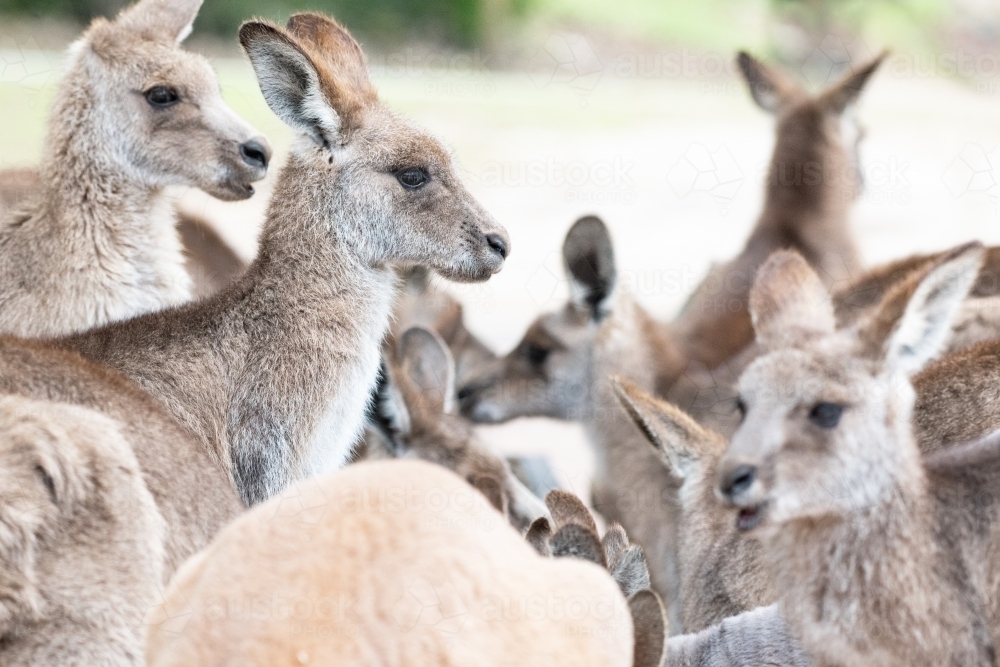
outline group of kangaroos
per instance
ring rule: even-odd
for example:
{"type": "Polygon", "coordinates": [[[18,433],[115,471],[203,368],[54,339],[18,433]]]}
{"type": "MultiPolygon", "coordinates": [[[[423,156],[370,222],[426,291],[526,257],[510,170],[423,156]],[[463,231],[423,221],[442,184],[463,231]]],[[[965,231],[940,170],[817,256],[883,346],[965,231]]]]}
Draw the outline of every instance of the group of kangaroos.
{"type": "Polygon", "coordinates": [[[331,17],[297,13],[284,25],[252,19],[238,33],[267,105],[296,135],[273,190],[256,257],[246,265],[206,221],[175,212],[164,189],[187,184],[225,201],[250,198],[272,159],[269,143],[225,105],[208,61],[182,48],[203,0],[142,0],[110,20],[96,19],[68,51],[38,168],[0,173],[0,663],[6,666],[173,667],[240,665],[731,667],[996,666],[1000,630],[1000,484],[1000,250],[976,242],[867,269],[859,259],[847,222],[861,185],[854,107],[883,57],[852,68],[844,78],[814,95],[781,71],[741,52],[736,61],[756,104],[776,118],[776,139],[760,218],[739,256],[712,269],[673,322],[656,321],[617,281],[612,237],[597,216],[576,220],[562,245],[571,294],[563,309],[539,316],[512,352],[499,358],[464,326],[461,307],[439,281],[479,282],[501,270],[512,246],[507,233],[466,189],[444,144],[381,104],[358,42],[331,17]],[[553,485],[539,462],[506,461],[477,440],[472,426],[534,415],[582,421],[598,462],[589,503],[553,485]]]}

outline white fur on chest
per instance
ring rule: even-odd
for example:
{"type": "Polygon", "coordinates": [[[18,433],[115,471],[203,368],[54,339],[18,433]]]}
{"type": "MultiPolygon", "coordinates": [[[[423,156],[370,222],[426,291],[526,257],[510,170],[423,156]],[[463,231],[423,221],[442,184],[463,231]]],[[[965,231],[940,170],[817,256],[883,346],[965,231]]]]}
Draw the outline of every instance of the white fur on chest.
{"type": "MultiPolygon", "coordinates": [[[[304,473],[306,477],[334,470],[343,466],[363,431],[368,402],[376,380],[381,356],[381,343],[388,329],[390,315],[396,292],[394,281],[390,278],[385,284],[375,286],[370,293],[370,302],[364,306],[363,323],[357,329],[361,338],[353,342],[356,353],[348,357],[348,363],[337,369],[336,389],[328,406],[313,431],[304,460],[304,473]]],[[[346,348],[352,341],[342,341],[346,348]]]]}

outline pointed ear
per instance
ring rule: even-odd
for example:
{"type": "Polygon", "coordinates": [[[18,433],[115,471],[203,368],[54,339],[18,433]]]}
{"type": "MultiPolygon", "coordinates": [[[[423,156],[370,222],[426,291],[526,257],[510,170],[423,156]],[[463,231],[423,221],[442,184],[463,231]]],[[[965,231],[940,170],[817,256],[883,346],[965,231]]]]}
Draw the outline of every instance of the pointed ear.
{"type": "Polygon", "coordinates": [[[435,333],[423,327],[417,326],[407,330],[401,338],[397,354],[399,363],[402,371],[419,391],[423,404],[431,409],[446,413],[453,413],[455,390],[455,370],[450,351],[435,333]]]}
{"type": "MultiPolygon", "coordinates": [[[[905,299],[905,307],[884,348],[886,367],[911,376],[920,370],[943,350],[951,333],[951,328],[963,302],[976,280],[984,257],[982,244],[974,243],[956,249],[931,268],[912,288],[910,299],[905,299]]],[[[892,313],[899,310],[905,284],[889,292],[874,319],[884,324],[892,319],[892,313]]]]}
{"type": "Polygon", "coordinates": [[[639,591],[650,587],[650,577],[647,564],[641,547],[637,545],[630,545],[615,562],[608,565],[610,573],[617,583],[625,596],[627,598],[639,591]]]}
{"type": "Polygon", "coordinates": [[[667,642],[669,635],[668,621],[663,603],[657,594],[651,590],[647,589],[635,593],[628,601],[634,628],[634,648],[633,667],[664,667],[667,662],[667,642]]]}
{"type": "Polygon", "coordinates": [[[616,271],[613,248],[608,230],[602,221],[595,216],[587,216],[578,220],[567,233],[563,248],[563,256],[565,267],[570,278],[571,298],[581,306],[589,309],[595,321],[599,321],[610,312],[610,299],[615,285],[616,271]]]}
{"type": "Polygon", "coordinates": [[[360,126],[363,109],[378,102],[377,93],[370,80],[365,57],[360,45],[347,30],[333,19],[318,13],[306,12],[291,16],[287,24],[287,30],[311,56],[319,71],[321,84],[328,100],[341,119],[341,132],[345,137],[360,126]]]}
{"type": "Polygon", "coordinates": [[[739,52],[737,58],[739,69],[747,83],[752,97],[761,108],[771,113],[776,113],[791,102],[804,97],[805,93],[795,82],[782,72],[767,65],[745,52],[739,52]]]}
{"type": "Polygon", "coordinates": [[[545,503],[549,510],[557,530],[568,524],[575,524],[581,526],[596,536],[598,532],[596,522],[584,503],[575,494],[559,489],[554,489],[548,493],[545,499],[545,503]]]}
{"type": "Polygon", "coordinates": [[[282,29],[269,23],[254,21],[242,24],[239,35],[241,44],[250,59],[263,95],[269,107],[280,119],[293,128],[304,133],[319,145],[327,146],[341,143],[342,119],[330,104],[325,95],[316,63],[298,43],[282,29]]]}
{"type": "Polygon", "coordinates": [[[821,94],[819,98],[822,106],[833,113],[840,114],[849,106],[855,103],[868,81],[888,55],[888,51],[884,51],[878,56],[858,69],[853,71],[821,94]]]}
{"type": "Polygon", "coordinates": [[[116,24],[152,40],[173,43],[180,43],[189,36],[203,0],[143,0],[123,10],[115,20],[116,24]]]}
{"type": "Polygon", "coordinates": [[[674,475],[682,479],[691,474],[705,456],[720,457],[726,448],[722,436],[700,425],[683,411],[669,403],[657,399],[622,378],[612,378],[612,385],[619,400],[629,415],[657,450],[674,475]]]}
{"type": "Polygon", "coordinates": [[[393,381],[388,367],[383,360],[380,367],[377,382],[369,405],[368,418],[369,424],[381,434],[391,449],[390,453],[396,456],[402,455],[406,447],[405,439],[411,432],[411,418],[403,396],[393,381]]]}
{"type": "Polygon", "coordinates": [[[551,557],[552,553],[549,545],[549,541],[552,535],[551,522],[545,517],[540,517],[534,520],[528,530],[525,537],[526,541],[541,555],[547,557],[551,557]]]}
{"type": "Polygon", "coordinates": [[[828,291],[816,273],[798,252],[791,250],[780,250],[773,253],[759,270],[749,296],[749,307],[757,341],[764,349],[775,349],[796,344],[800,339],[833,333],[835,329],[834,309],[828,291]]]}

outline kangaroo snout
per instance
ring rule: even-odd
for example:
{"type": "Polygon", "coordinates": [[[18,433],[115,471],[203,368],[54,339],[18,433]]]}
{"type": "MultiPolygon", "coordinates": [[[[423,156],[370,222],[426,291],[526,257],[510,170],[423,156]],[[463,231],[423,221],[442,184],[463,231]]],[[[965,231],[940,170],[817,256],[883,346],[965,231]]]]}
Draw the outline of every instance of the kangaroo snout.
{"type": "Polygon", "coordinates": [[[502,260],[506,259],[509,253],[509,240],[505,234],[495,233],[486,234],[486,239],[487,243],[494,252],[499,255],[502,260]]]}
{"type": "Polygon", "coordinates": [[[747,464],[740,464],[728,469],[723,469],[720,475],[719,484],[719,491],[724,500],[732,504],[740,504],[746,493],[750,490],[757,478],[757,467],[747,464]]]}
{"type": "Polygon", "coordinates": [[[249,166],[256,169],[266,170],[269,164],[271,158],[272,152],[267,140],[263,137],[256,137],[240,145],[239,149],[240,155],[245,163],[249,166]]]}

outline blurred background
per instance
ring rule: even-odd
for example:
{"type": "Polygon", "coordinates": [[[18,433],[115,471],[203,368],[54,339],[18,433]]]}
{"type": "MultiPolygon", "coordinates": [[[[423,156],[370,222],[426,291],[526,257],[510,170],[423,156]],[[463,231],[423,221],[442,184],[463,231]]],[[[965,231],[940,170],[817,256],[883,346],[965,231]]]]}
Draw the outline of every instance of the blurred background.
{"type": "MultiPolygon", "coordinates": [[[[511,232],[514,250],[503,272],[482,286],[447,286],[463,300],[469,328],[500,353],[511,349],[538,312],[558,308],[568,293],[559,255],[564,232],[580,214],[598,213],[613,230],[620,278],[657,317],[669,319],[712,264],[737,254],[760,211],[764,176],[773,143],[773,119],[753,105],[734,67],[734,52],[743,48],[783,67],[813,91],[829,84],[850,66],[889,48],[893,53],[864,93],[857,114],[867,133],[860,150],[867,187],[854,208],[853,226],[866,261],[873,263],[974,239],[1000,244],[1000,2],[990,0],[412,0],[206,0],[187,47],[208,55],[220,76],[226,101],[272,140],[279,158],[258,195],[246,203],[223,204],[191,190],[173,192],[179,206],[210,217],[241,254],[252,258],[267,196],[291,136],[265,105],[234,37],[240,21],[255,15],[282,21],[293,11],[315,8],[333,14],[358,36],[368,55],[376,85],[387,104],[431,129],[452,147],[473,192],[511,232]]],[[[0,168],[29,166],[39,161],[47,114],[65,48],[94,16],[113,16],[125,3],[120,0],[0,0],[0,168]]],[[[533,419],[481,430],[488,440],[506,452],[549,451],[565,484],[582,491],[592,462],[576,425],[533,419]]]]}

